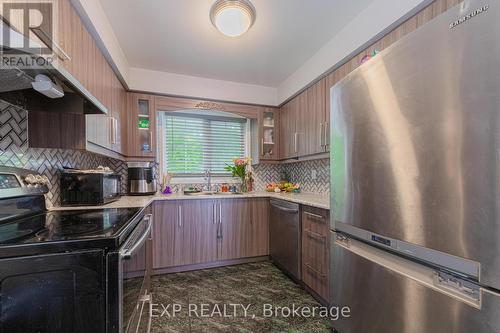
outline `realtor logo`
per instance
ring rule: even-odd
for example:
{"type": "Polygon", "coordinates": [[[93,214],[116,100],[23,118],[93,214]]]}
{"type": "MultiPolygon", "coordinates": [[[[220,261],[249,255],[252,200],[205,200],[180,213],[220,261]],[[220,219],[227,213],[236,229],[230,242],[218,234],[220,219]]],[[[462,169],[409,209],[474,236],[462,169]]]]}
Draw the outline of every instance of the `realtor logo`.
{"type": "Polygon", "coordinates": [[[21,1],[17,0],[0,0],[2,10],[1,17],[3,22],[2,29],[2,54],[25,54],[48,55],[52,54],[54,36],[54,2],[41,0],[35,1],[25,0],[21,1]]]}

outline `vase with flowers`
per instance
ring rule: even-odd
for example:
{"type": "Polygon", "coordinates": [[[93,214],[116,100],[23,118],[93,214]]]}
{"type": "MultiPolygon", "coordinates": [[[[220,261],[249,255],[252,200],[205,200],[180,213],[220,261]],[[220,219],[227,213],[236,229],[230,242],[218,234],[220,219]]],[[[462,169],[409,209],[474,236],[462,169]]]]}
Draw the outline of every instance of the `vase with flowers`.
{"type": "Polygon", "coordinates": [[[248,192],[246,179],[247,177],[247,168],[250,163],[251,159],[249,158],[235,158],[233,161],[234,165],[232,165],[226,164],[225,170],[231,172],[233,177],[236,177],[240,178],[241,182],[241,192],[248,192]]]}

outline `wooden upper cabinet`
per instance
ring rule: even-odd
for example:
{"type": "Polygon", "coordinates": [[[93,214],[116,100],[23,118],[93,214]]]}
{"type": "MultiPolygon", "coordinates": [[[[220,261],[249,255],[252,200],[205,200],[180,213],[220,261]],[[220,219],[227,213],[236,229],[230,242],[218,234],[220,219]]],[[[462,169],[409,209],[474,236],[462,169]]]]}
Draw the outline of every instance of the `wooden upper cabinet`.
{"type": "Polygon", "coordinates": [[[260,112],[258,120],[259,124],[259,156],[260,160],[279,160],[279,113],[277,108],[271,108],[263,107],[260,112]]]}
{"type": "Polygon", "coordinates": [[[326,92],[327,80],[324,78],[309,88],[292,99],[281,108],[280,115],[280,139],[281,159],[287,159],[323,153],[328,151],[329,119],[329,109],[327,109],[327,96],[326,92]]]}
{"type": "Polygon", "coordinates": [[[308,145],[309,137],[311,134],[308,128],[308,124],[310,123],[310,116],[308,111],[307,96],[307,91],[304,91],[296,97],[295,107],[295,111],[296,131],[294,139],[294,150],[295,152],[294,157],[308,155],[308,145]]]}
{"type": "Polygon", "coordinates": [[[307,100],[307,116],[305,119],[306,132],[305,136],[306,152],[307,155],[315,154],[325,152],[326,142],[326,137],[328,122],[326,118],[326,79],[322,79],[310,88],[306,90],[307,100]]]}
{"type": "Polygon", "coordinates": [[[281,159],[285,159],[290,158],[296,156],[296,148],[295,144],[296,130],[296,101],[297,100],[293,99],[284,105],[283,105],[280,111],[279,135],[280,139],[280,153],[281,159]]]}
{"type": "Polygon", "coordinates": [[[127,134],[126,155],[133,157],[154,157],[156,150],[156,122],[154,96],[150,95],[133,93],[128,93],[127,101],[128,105],[127,120],[127,134]]]}

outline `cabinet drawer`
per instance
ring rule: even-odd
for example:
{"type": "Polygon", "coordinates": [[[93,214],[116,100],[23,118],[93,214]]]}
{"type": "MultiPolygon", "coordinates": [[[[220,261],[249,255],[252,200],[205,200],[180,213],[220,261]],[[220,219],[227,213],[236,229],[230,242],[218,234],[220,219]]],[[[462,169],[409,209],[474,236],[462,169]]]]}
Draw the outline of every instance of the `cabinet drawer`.
{"type": "Polygon", "coordinates": [[[317,208],[305,206],[302,212],[302,278],[303,282],[323,299],[327,300],[329,296],[329,211],[317,208]]]}

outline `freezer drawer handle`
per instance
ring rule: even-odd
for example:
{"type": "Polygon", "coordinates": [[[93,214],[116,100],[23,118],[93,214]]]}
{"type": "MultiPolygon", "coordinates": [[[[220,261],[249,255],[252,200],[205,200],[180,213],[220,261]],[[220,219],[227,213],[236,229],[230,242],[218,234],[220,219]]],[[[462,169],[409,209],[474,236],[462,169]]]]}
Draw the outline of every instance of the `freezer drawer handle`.
{"type": "Polygon", "coordinates": [[[475,302],[480,302],[480,291],[478,286],[468,281],[459,278],[449,274],[442,272],[435,272],[435,285],[441,289],[452,293],[460,295],[469,299],[475,302]]]}

